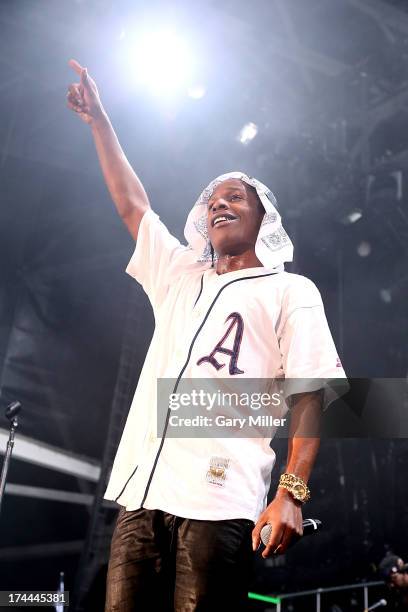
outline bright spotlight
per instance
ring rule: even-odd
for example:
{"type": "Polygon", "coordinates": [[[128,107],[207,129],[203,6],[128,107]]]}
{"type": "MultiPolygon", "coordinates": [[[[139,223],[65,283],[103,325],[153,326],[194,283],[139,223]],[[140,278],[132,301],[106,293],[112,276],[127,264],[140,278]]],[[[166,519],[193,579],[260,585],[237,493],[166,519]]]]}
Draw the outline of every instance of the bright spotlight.
{"type": "Polygon", "coordinates": [[[249,142],[254,139],[258,132],[258,128],[257,125],[252,122],[247,123],[249,124],[244,125],[244,126],[241,130],[238,138],[241,143],[245,145],[249,142]]]}
{"type": "Polygon", "coordinates": [[[131,60],[134,64],[134,72],[138,82],[160,96],[171,96],[191,79],[193,71],[193,59],[191,51],[185,42],[170,29],[164,29],[142,34],[131,48],[131,60]]]}
{"type": "Polygon", "coordinates": [[[206,90],[204,86],[198,85],[189,88],[187,94],[193,99],[198,99],[196,100],[203,98],[206,92],[206,90]]]}

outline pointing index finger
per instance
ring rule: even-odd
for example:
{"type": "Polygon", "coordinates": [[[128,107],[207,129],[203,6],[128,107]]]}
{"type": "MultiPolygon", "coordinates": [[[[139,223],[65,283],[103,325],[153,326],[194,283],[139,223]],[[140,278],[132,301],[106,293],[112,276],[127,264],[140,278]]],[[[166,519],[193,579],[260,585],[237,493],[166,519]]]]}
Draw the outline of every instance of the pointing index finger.
{"type": "Polygon", "coordinates": [[[76,60],[72,59],[68,62],[70,66],[78,75],[80,75],[81,76],[84,69],[76,60]]]}

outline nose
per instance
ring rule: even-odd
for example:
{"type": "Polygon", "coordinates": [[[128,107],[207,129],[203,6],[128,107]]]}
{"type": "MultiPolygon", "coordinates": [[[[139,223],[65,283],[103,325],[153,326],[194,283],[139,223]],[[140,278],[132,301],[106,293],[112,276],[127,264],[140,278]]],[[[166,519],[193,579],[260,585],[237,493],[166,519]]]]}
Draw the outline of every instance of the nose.
{"type": "Polygon", "coordinates": [[[211,210],[214,212],[218,210],[219,209],[223,209],[227,208],[227,203],[225,199],[221,197],[218,200],[214,201],[211,207],[211,210]]]}

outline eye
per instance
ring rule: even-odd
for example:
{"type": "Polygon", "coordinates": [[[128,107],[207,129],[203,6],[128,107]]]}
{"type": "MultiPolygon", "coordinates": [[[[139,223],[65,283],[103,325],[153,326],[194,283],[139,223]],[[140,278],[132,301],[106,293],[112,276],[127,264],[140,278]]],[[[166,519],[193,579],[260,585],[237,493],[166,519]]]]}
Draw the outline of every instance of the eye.
{"type": "Polygon", "coordinates": [[[242,196],[239,194],[233,194],[231,197],[231,199],[235,198],[242,199],[242,196]]]}

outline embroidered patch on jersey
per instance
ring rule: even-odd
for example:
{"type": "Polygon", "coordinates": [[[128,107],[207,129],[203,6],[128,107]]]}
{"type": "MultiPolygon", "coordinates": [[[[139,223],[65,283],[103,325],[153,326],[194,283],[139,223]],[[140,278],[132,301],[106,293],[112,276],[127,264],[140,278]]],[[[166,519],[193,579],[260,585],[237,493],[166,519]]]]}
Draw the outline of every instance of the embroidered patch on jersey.
{"type": "Polygon", "coordinates": [[[197,361],[197,365],[200,365],[205,362],[209,363],[217,370],[219,370],[225,366],[225,363],[218,362],[215,356],[218,352],[230,356],[229,367],[229,375],[244,374],[243,370],[239,369],[237,364],[243,335],[244,327],[242,316],[238,312],[233,312],[227,317],[226,322],[230,320],[232,321],[224,335],[209,355],[202,357],[197,361]],[[232,350],[222,346],[232,331],[236,326],[235,337],[232,350]]]}
{"type": "Polygon", "coordinates": [[[210,465],[208,470],[206,474],[206,480],[210,483],[219,486],[224,486],[226,480],[227,474],[227,470],[229,466],[230,460],[226,458],[220,457],[215,457],[210,458],[210,465]]]}

